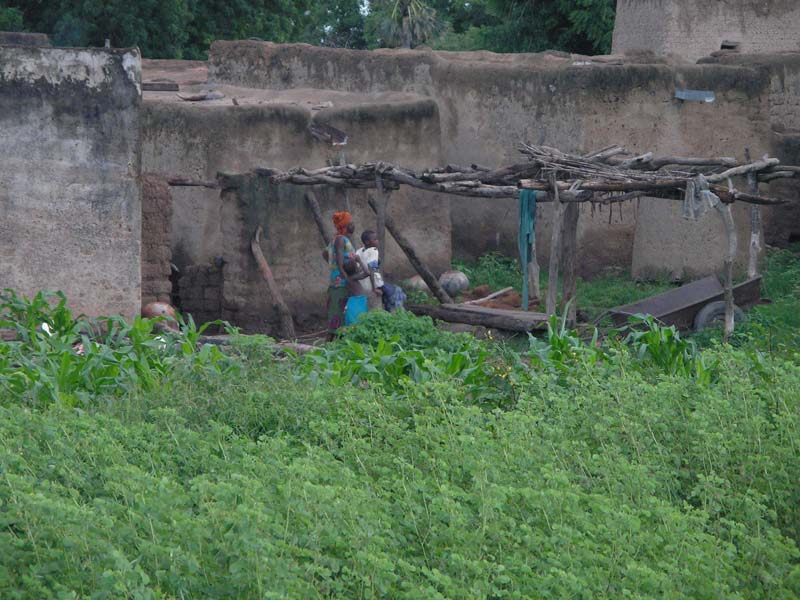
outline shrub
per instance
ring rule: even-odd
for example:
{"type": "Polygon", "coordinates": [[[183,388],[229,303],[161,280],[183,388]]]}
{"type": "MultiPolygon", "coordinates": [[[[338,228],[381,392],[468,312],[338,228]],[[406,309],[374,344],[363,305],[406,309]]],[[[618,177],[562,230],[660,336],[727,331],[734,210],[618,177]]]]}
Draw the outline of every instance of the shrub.
{"type": "Polygon", "coordinates": [[[179,332],[156,332],[157,320],[138,317],[129,324],[117,317],[92,321],[73,316],[62,293],[49,294],[39,293],[31,300],[17,296],[12,290],[6,290],[0,297],[0,328],[12,329],[16,340],[0,345],[0,387],[10,391],[19,399],[28,399],[38,405],[61,403],[73,406],[85,406],[94,395],[125,391],[125,386],[139,386],[149,390],[159,384],[164,375],[178,368],[185,368],[195,371],[206,369],[220,372],[231,367],[217,347],[206,345],[197,350],[199,336],[208,324],[198,329],[191,318],[187,321],[181,320],[179,332]]]}
{"type": "Polygon", "coordinates": [[[393,340],[404,349],[434,350],[438,349],[448,352],[457,352],[466,347],[476,347],[477,343],[473,336],[466,334],[454,334],[439,330],[430,317],[424,316],[418,317],[407,311],[401,310],[390,313],[383,311],[371,311],[361,316],[357,323],[347,328],[345,334],[346,340],[375,347],[381,341],[393,340]]]}

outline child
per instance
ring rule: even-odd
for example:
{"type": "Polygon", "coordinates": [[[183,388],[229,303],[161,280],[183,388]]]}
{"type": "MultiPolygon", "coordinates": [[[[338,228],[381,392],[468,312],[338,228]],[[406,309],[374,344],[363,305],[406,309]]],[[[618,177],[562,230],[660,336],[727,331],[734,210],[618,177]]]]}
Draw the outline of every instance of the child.
{"type": "Polygon", "coordinates": [[[346,286],[348,297],[347,303],[345,309],[345,325],[347,326],[356,322],[358,318],[362,313],[367,312],[367,297],[364,295],[361,283],[368,275],[367,273],[359,273],[359,267],[357,262],[352,259],[346,259],[343,264],[345,273],[347,275],[346,286]]]}
{"type": "Polygon", "coordinates": [[[403,307],[406,296],[400,287],[384,281],[380,272],[379,242],[376,232],[369,230],[365,230],[361,237],[364,247],[356,251],[356,255],[365,266],[367,271],[370,276],[370,280],[362,279],[361,285],[367,295],[372,291],[380,292],[384,309],[390,312],[403,307]]]}

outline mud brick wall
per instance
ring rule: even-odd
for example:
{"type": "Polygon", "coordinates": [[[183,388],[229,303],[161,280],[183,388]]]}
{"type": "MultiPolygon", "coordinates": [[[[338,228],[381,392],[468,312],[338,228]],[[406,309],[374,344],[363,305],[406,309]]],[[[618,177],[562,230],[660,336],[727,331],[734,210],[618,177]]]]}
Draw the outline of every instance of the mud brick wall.
{"type": "Polygon", "coordinates": [[[675,54],[693,61],[721,49],[723,42],[738,42],[741,52],[749,54],[800,50],[800,2],[790,0],[618,0],[613,45],[614,53],[632,50],[652,50],[658,54],[675,54]]]}
{"type": "Polygon", "coordinates": [[[142,305],[152,302],[171,302],[172,284],[170,280],[172,255],[171,243],[173,206],[170,188],[164,179],[154,175],[144,175],[141,182],[142,188],[142,305]]]}
{"type": "Polygon", "coordinates": [[[191,315],[197,324],[216,320],[222,318],[222,305],[224,280],[223,271],[224,267],[219,267],[212,265],[191,265],[184,268],[179,281],[179,286],[180,311],[185,315],[191,315]]]}

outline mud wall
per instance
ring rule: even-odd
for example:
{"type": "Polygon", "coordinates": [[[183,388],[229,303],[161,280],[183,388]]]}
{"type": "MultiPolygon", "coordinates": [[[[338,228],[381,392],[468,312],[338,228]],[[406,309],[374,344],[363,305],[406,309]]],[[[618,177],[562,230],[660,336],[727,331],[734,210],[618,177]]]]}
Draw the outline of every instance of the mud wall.
{"type": "Polygon", "coordinates": [[[651,50],[659,54],[675,54],[693,61],[722,49],[723,42],[738,42],[740,52],[750,54],[800,50],[800,4],[795,0],[716,0],[701,2],[694,0],[618,0],[612,52],[619,53],[631,50],[651,50]]]}
{"type": "MultiPolygon", "coordinates": [[[[768,80],[767,110],[768,115],[766,127],[770,136],[770,155],[779,159],[783,164],[800,165],[800,53],[781,53],[777,54],[727,56],[705,59],[701,62],[742,66],[761,71],[768,80]]],[[[761,209],[763,217],[765,241],[769,245],[784,246],[791,242],[800,241],[800,183],[796,180],[778,180],[762,187],[763,193],[789,200],[787,204],[778,207],[761,209]]]]}
{"type": "Polygon", "coordinates": [[[142,252],[141,256],[142,286],[142,306],[152,302],[171,302],[172,286],[170,279],[172,254],[172,200],[170,188],[164,178],[152,175],[143,175],[141,180],[142,186],[142,252]]]}
{"type": "MultiPolygon", "coordinates": [[[[347,161],[391,160],[417,167],[441,162],[439,115],[435,102],[424,98],[415,100],[389,100],[322,110],[313,115],[304,107],[286,104],[206,107],[146,100],[142,124],[144,169],[150,172],[213,180],[219,172],[239,174],[260,167],[284,169],[300,165],[315,167],[340,159],[340,151],[315,140],[307,130],[313,119],[348,132],[347,161]]],[[[322,317],[328,270],[321,257],[323,242],[305,198],[306,189],[290,186],[271,186],[261,181],[251,194],[226,193],[202,188],[173,188],[173,261],[181,271],[180,300],[184,310],[208,317],[223,318],[252,329],[269,330],[273,319],[271,302],[250,254],[249,239],[259,224],[266,230],[262,245],[278,282],[300,321],[322,317]]],[[[451,261],[450,199],[446,196],[406,189],[392,193],[389,210],[431,268],[438,273],[448,269],[451,261]]],[[[353,212],[358,236],[363,229],[375,229],[375,219],[363,192],[334,193],[329,190],[315,190],[327,225],[334,211],[349,208],[353,212]]],[[[388,237],[386,270],[401,279],[413,271],[399,248],[388,237]]]]}
{"type": "Polygon", "coordinates": [[[140,57],[136,50],[56,49],[0,45],[0,263],[0,288],[11,287],[28,296],[44,289],[64,291],[74,311],[90,315],[121,314],[130,317],[139,312],[141,296],[139,155],[140,57]]]}
{"type": "MultiPolygon", "coordinates": [[[[666,64],[603,65],[556,54],[510,55],[416,51],[356,51],[254,42],[216,42],[210,53],[209,78],[219,82],[273,89],[304,87],[367,92],[402,91],[428,96],[436,101],[441,116],[442,152],[445,162],[496,166],[521,160],[515,149],[520,140],[549,145],[569,151],[586,152],[618,142],[635,152],[653,151],[658,154],[731,155],[743,157],[742,140],[747,140],[754,154],[765,152],[770,144],[765,95],[769,79],[757,69],[726,66],[677,66],[666,64]],[[684,103],[673,98],[677,88],[714,89],[718,99],[712,104],[684,103]]],[[[653,261],[670,272],[685,263],[685,248],[633,244],[638,219],[664,220],[663,210],[649,216],[649,205],[629,203],[611,212],[582,209],[579,233],[581,274],[592,275],[608,265],[629,268],[633,262],[647,270],[653,261]],[[655,250],[634,260],[634,248],[655,250]]],[[[492,249],[513,255],[516,251],[516,202],[460,199],[452,199],[453,246],[455,255],[471,259],[492,249]]],[[[537,229],[539,260],[547,260],[551,207],[543,207],[537,229]]],[[[700,222],[697,240],[714,240],[714,224],[700,222]]],[[[672,226],[682,225],[678,203],[666,210],[672,226]]],[[[693,250],[715,257],[716,245],[693,250]]],[[[722,253],[717,262],[704,268],[722,267],[722,253]]],[[[673,234],[664,226],[664,237],[673,234]]]]}

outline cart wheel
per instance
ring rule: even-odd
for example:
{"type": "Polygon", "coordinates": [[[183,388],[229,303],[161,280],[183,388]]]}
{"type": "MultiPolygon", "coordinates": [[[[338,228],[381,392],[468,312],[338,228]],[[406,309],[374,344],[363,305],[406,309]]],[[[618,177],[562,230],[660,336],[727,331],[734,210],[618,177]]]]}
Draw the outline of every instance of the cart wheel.
{"type": "MultiPolygon", "coordinates": [[[[694,320],[693,327],[695,332],[703,331],[705,328],[724,325],[725,313],[725,301],[715,301],[704,306],[697,314],[694,320]]],[[[742,309],[734,304],[734,323],[739,324],[745,322],[747,317],[742,309]]]]}

